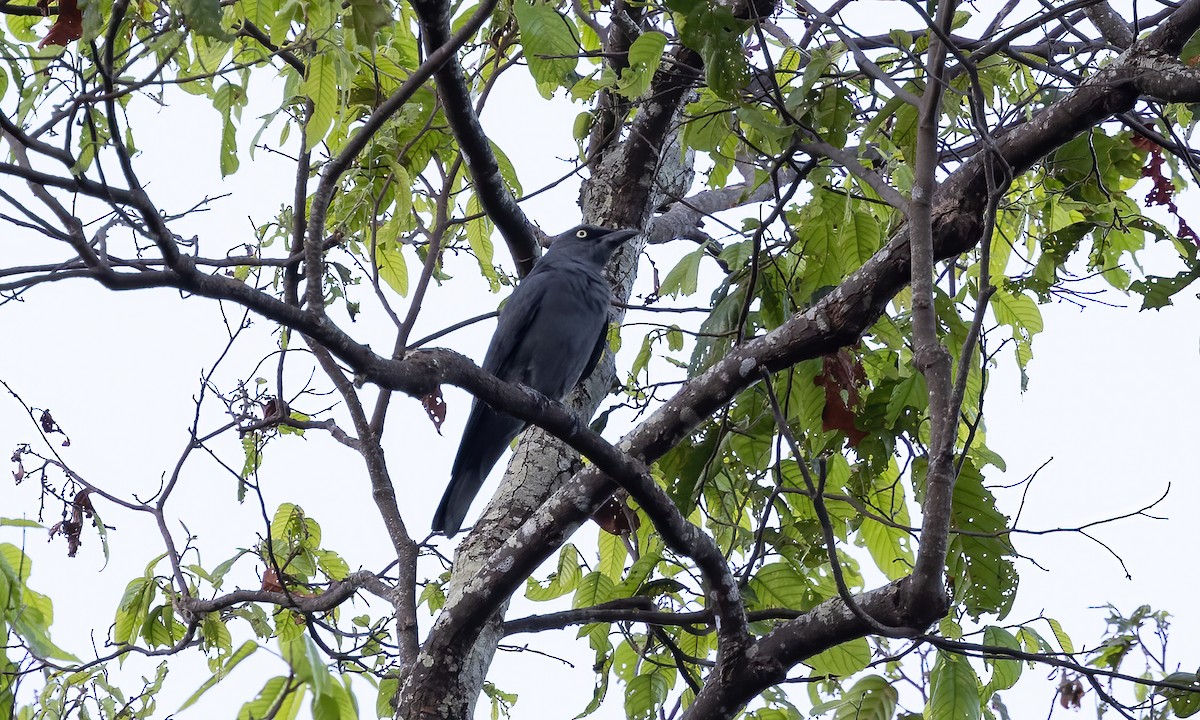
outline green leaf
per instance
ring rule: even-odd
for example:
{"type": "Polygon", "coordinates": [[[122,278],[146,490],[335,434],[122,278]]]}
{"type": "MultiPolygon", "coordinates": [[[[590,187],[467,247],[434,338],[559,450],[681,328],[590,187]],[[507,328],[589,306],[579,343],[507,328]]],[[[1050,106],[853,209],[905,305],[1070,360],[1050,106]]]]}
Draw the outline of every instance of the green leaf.
{"type": "Polygon", "coordinates": [[[572,601],[572,608],[590,607],[614,599],[614,592],[615,584],[611,578],[598,571],[593,571],[584,576],[580,581],[572,601]]]}
{"type": "Polygon", "coordinates": [[[894,427],[901,414],[908,410],[923,412],[928,404],[928,392],[926,382],[922,373],[914,372],[895,386],[892,395],[887,404],[886,422],[889,427],[894,427]]]}
{"type": "Polygon", "coordinates": [[[1073,644],[1070,638],[1063,628],[1060,622],[1052,618],[1045,618],[1050,626],[1055,637],[1058,641],[1063,652],[1069,655],[1075,652],[1073,644]]]}
{"type": "Polygon", "coordinates": [[[409,277],[406,263],[401,246],[391,239],[386,239],[379,238],[376,244],[376,262],[379,272],[379,277],[385,281],[394,291],[402,297],[406,297],[409,289],[409,277]]]}
{"type": "Polygon", "coordinates": [[[625,708],[626,716],[631,720],[654,718],[658,709],[665,702],[669,688],[668,680],[660,672],[653,672],[648,674],[640,675],[630,680],[626,687],[625,698],[625,708]]]}
{"type": "Polygon", "coordinates": [[[241,442],[244,454],[244,462],[241,474],[241,478],[248,478],[254,474],[261,466],[261,462],[262,458],[259,444],[261,440],[261,436],[258,432],[246,433],[241,439],[241,442]]]}
{"type": "Polygon", "coordinates": [[[580,46],[573,31],[573,24],[550,5],[536,0],[516,0],[513,5],[520,32],[521,41],[531,74],[537,83],[539,91],[547,100],[557,87],[569,87],[573,84],[580,46]]]}
{"type": "MultiPolygon", "coordinates": [[[[984,664],[991,669],[992,673],[988,686],[989,691],[993,692],[1007,689],[1013,687],[1022,674],[1023,665],[1020,660],[1010,659],[1000,659],[1004,656],[991,656],[984,654],[984,664]]],[[[1017,640],[1010,632],[1003,628],[995,626],[987,626],[984,631],[984,646],[994,646],[1019,651],[1021,647],[1017,640]]]]}
{"type": "Polygon", "coordinates": [[[750,583],[759,601],[759,609],[775,607],[798,609],[805,607],[809,591],[806,581],[791,565],[785,562],[778,562],[765,565],[755,574],[750,583]]]}
{"type": "Polygon", "coordinates": [[[317,565],[331,580],[338,581],[344,580],[349,575],[349,568],[347,563],[338,553],[328,550],[319,550],[314,552],[317,561],[317,565]]]}
{"type": "Polygon", "coordinates": [[[750,77],[748,64],[742,47],[741,36],[750,23],[736,17],[730,8],[697,0],[670,0],[667,4],[670,9],[684,17],[676,17],[676,24],[680,29],[680,37],[686,46],[698,52],[704,60],[705,78],[708,87],[719,97],[733,100],[747,85],[750,77]]]}
{"type": "Polygon", "coordinates": [[[502,179],[514,194],[519,197],[523,195],[523,191],[522,186],[517,175],[515,167],[499,145],[490,141],[490,146],[496,159],[498,168],[502,179]]]}
{"type": "Polygon", "coordinates": [[[49,632],[53,617],[53,606],[50,598],[34,591],[27,586],[20,588],[19,604],[10,614],[12,629],[23,639],[35,656],[41,659],[58,659],[79,662],[78,658],[56,645],[50,638],[49,632]]]}
{"type": "Polygon", "coordinates": [[[858,680],[840,699],[833,720],[892,720],[898,700],[898,692],[886,679],[878,675],[869,675],[858,680]]]}
{"type": "Polygon", "coordinates": [[[870,663],[871,655],[869,644],[865,638],[856,638],[828,649],[809,658],[803,662],[813,670],[813,675],[819,676],[848,677],[862,670],[870,663]]]}
{"type": "Polygon", "coordinates": [[[201,623],[201,634],[203,638],[205,648],[216,649],[219,655],[227,654],[232,651],[232,637],[225,623],[218,612],[206,613],[201,623]]]}
{"type": "MultiPolygon", "coordinates": [[[[859,537],[867,548],[877,566],[891,580],[896,580],[908,574],[915,561],[911,535],[908,531],[869,517],[864,517],[859,532],[859,537]]],[[[869,497],[874,513],[886,518],[896,525],[905,526],[911,524],[905,499],[904,485],[896,481],[899,473],[893,462],[889,464],[888,470],[879,477],[869,497]]]]}
{"type": "Polygon", "coordinates": [[[630,367],[629,375],[632,380],[636,381],[639,375],[646,371],[646,382],[649,382],[648,366],[653,354],[654,333],[649,333],[644,336],[638,353],[635,357],[630,367]]]}
{"type": "Polygon", "coordinates": [[[955,484],[952,509],[954,528],[970,530],[976,535],[955,534],[952,539],[948,568],[968,613],[976,617],[983,612],[996,613],[1002,618],[1008,611],[1015,597],[1018,577],[1012,562],[1014,552],[1005,533],[1008,523],[1007,518],[997,509],[995,497],[983,484],[982,476],[970,461],[964,463],[955,484]]]}
{"type": "Polygon", "coordinates": [[[179,708],[177,713],[192,705],[209,690],[230,674],[235,667],[259,648],[258,644],[253,641],[246,641],[220,666],[218,670],[195,691],[179,708]]]}
{"type": "Polygon", "coordinates": [[[311,150],[324,139],[328,133],[339,110],[337,76],[335,60],[330,51],[315,54],[309,62],[304,80],[300,87],[300,92],[311,100],[314,106],[305,126],[305,150],[311,150]]]}
{"type": "Polygon", "coordinates": [[[219,168],[222,177],[226,177],[237,172],[240,166],[240,160],[237,153],[236,127],[232,121],[228,118],[223,121],[219,157],[219,168]]]}
{"type": "Polygon", "coordinates": [[[612,579],[614,583],[620,582],[624,575],[625,560],[629,553],[621,538],[608,532],[600,531],[598,539],[599,553],[599,563],[596,568],[602,573],[612,579]]]}
{"type": "Polygon", "coordinates": [[[229,41],[234,38],[221,26],[222,14],[220,0],[181,0],[180,7],[189,26],[200,35],[225,41],[229,41]]]}
{"type": "Polygon", "coordinates": [[[617,89],[623,96],[636,100],[649,90],[654,75],[657,70],[667,43],[667,36],[657,30],[641,33],[631,45],[628,52],[628,66],[622,70],[617,89]]]}
{"type": "Polygon", "coordinates": [[[715,152],[724,140],[731,134],[731,105],[709,93],[702,92],[698,101],[687,106],[687,115],[689,119],[684,127],[684,141],[686,145],[698,151],[715,152]]]}
{"type": "Polygon", "coordinates": [[[240,16],[260,28],[267,29],[271,27],[278,8],[278,0],[239,0],[236,6],[240,12],[240,16]]]}
{"type": "Polygon", "coordinates": [[[639,590],[658,564],[663,558],[660,544],[660,549],[645,552],[629,569],[624,579],[614,591],[615,597],[629,597],[639,590]]]}
{"type": "Polygon", "coordinates": [[[45,528],[42,524],[35,521],[21,518],[12,518],[0,517],[0,526],[22,527],[29,528],[45,528]]]}
{"type": "Polygon", "coordinates": [[[375,35],[381,29],[391,24],[393,20],[390,4],[385,0],[349,0],[349,11],[351,24],[356,42],[373,50],[375,46],[375,35]]]}
{"type": "Polygon", "coordinates": [[[239,550],[235,555],[218,565],[208,576],[209,581],[215,589],[219,589],[223,582],[224,577],[232,567],[235,562],[248,552],[247,550],[239,550]]]}
{"type": "Polygon", "coordinates": [[[274,710],[288,690],[288,678],[278,676],[268,680],[254,699],[244,704],[238,713],[237,720],[254,720],[265,717],[274,710]]]}
{"type": "Polygon", "coordinates": [[[540,584],[532,578],[527,578],[525,595],[530,600],[542,602],[560,597],[576,589],[582,576],[578,552],[573,544],[568,543],[564,545],[559,554],[558,566],[556,571],[545,585],[540,584]]]}
{"type": "Polygon", "coordinates": [[[1029,335],[1041,332],[1044,326],[1041,314],[1035,301],[1023,293],[1014,294],[1002,289],[996,292],[992,297],[991,305],[998,322],[1012,327],[1015,331],[1022,330],[1029,335]]]}
{"type": "Polygon", "coordinates": [[[494,226],[490,219],[483,212],[477,196],[473,194],[467,201],[467,214],[480,216],[466,222],[466,234],[470,247],[478,262],[483,276],[488,280],[492,292],[497,292],[500,286],[499,279],[493,264],[494,248],[491,238],[494,226]]]}
{"type": "Polygon", "coordinates": [[[869,212],[855,208],[855,204],[847,202],[845,206],[845,217],[840,225],[837,241],[837,250],[840,263],[847,272],[856,269],[866,262],[878,250],[882,237],[881,225],[869,212]]]}
{"type": "Polygon", "coordinates": [[[149,607],[155,595],[156,588],[150,580],[144,577],[139,577],[132,580],[128,583],[117,610],[114,627],[113,639],[116,644],[132,644],[137,639],[139,630],[144,623],[149,612],[149,607]]]}
{"type": "Polygon", "coordinates": [[[1182,672],[1168,674],[1163,681],[1179,684],[1192,686],[1196,688],[1190,692],[1171,688],[1163,688],[1158,691],[1162,696],[1167,698],[1172,711],[1178,718],[1186,718],[1200,713],[1200,673],[1182,672]]]}
{"type": "Polygon", "coordinates": [[[659,295],[669,295],[673,297],[693,295],[697,290],[699,267],[701,260],[705,254],[703,249],[698,249],[684,256],[668,273],[661,283],[657,291],[659,295]]]}
{"type": "Polygon", "coordinates": [[[431,615],[435,613],[445,605],[446,596],[441,584],[434,582],[430,582],[423,587],[419,597],[418,604],[427,604],[431,615]]]}
{"type": "Polygon", "coordinates": [[[978,720],[981,716],[981,705],[979,696],[978,679],[965,657],[939,651],[930,677],[930,697],[926,717],[930,720],[978,720]]]}
{"type": "Polygon", "coordinates": [[[394,716],[395,710],[392,706],[392,700],[395,696],[399,688],[399,682],[398,678],[388,677],[383,679],[379,682],[378,691],[376,697],[376,713],[378,718],[389,718],[394,716]]]}

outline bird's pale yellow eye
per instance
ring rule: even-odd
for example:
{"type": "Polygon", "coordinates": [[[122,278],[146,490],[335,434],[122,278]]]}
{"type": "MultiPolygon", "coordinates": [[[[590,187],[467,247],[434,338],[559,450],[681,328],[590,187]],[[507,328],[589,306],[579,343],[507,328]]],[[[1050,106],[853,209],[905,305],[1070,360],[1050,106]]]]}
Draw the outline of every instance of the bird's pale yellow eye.
{"type": "Polygon", "coordinates": [[[581,238],[586,238],[588,235],[588,231],[584,229],[581,229],[576,232],[576,237],[581,238]]]}

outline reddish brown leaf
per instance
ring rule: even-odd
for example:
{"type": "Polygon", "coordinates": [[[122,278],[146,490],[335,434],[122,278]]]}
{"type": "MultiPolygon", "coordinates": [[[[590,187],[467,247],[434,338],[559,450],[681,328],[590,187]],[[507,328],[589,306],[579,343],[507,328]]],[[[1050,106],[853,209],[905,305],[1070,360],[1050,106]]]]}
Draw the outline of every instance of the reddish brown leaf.
{"type": "Polygon", "coordinates": [[[274,592],[282,592],[284,588],[279,581],[278,575],[273,568],[268,568],[263,572],[261,589],[265,591],[274,592]]]}
{"type": "Polygon", "coordinates": [[[1081,706],[1081,701],[1085,691],[1082,684],[1077,678],[1073,678],[1067,679],[1065,677],[1059,687],[1059,701],[1062,707],[1066,709],[1079,709],[1081,706]]]}
{"type": "Polygon", "coordinates": [[[89,518],[93,517],[95,513],[93,504],[90,498],[91,491],[86,489],[77,494],[73,501],[74,511],[76,515],[76,520],[81,520],[80,515],[81,513],[89,518]]]}
{"type": "Polygon", "coordinates": [[[1146,195],[1145,202],[1151,206],[1157,205],[1166,207],[1169,213],[1176,218],[1178,225],[1177,237],[1189,239],[1195,244],[1200,245],[1200,236],[1193,230],[1180,213],[1174,199],[1177,191],[1170,178],[1164,171],[1165,162],[1161,148],[1154,145],[1145,148],[1149,153],[1147,163],[1142,172],[1143,177],[1151,180],[1152,186],[1146,195]]]}
{"type": "Polygon", "coordinates": [[[431,393],[423,397],[421,401],[424,408],[428,416],[434,425],[440,436],[441,433],[441,427],[445,420],[447,412],[447,407],[439,387],[431,393]]]}
{"type": "Polygon", "coordinates": [[[264,414],[265,418],[270,418],[282,415],[280,411],[280,404],[276,397],[269,397],[264,404],[264,414]]]}
{"type": "Polygon", "coordinates": [[[1151,140],[1142,136],[1134,136],[1131,141],[1131,144],[1135,147],[1144,151],[1153,152],[1158,146],[1151,140]]]}
{"type": "MultiPolygon", "coordinates": [[[[58,16],[43,39],[39,44],[39,49],[48,45],[66,46],[69,42],[79,39],[82,35],[82,15],[78,7],[77,0],[58,0],[58,16]]],[[[48,12],[48,3],[39,2],[39,6],[44,12],[48,12]]]]}
{"type": "Polygon", "coordinates": [[[56,433],[61,434],[65,437],[61,445],[64,447],[70,446],[70,441],[64,430],[55,422],[49,410],[43,410],[38,420],[40,426],[45,434],[52,434],[56,433]]]}
{"type": "Polygon", "coordinates": [[[857,411],[862,403],[859,389],[866,381],[865,373],[860,361],[846,349],[841,349],[836,353],[823,356],[823,371],[814,379],[814,383],[824,388],[826,401],[822,416],[823,430],[841,430],[847,437],[851,447],[856,447],[867,434],[856,427],[855,422],[857,411]]]}
{"type": "Polygon", "coordinates": [[[68,557],[75,557],[81,544],[82,523],[78,518],[78,511],[76,511],[76,517],[72,520],[65,520],[57,523],[49,529],[48,538],[48,542],[53,539],[56,535],[61,534],[66,538],[68,546],[68,557]]]}
{"type": "Polygon", "coordinates": [[[631,534],[640,527],[640,520],[636,514],[627,507],[622,497],[615,495],[607,500],[592,516],[592,520],[598,524],[601,529],[613,535],[631,534]]]}

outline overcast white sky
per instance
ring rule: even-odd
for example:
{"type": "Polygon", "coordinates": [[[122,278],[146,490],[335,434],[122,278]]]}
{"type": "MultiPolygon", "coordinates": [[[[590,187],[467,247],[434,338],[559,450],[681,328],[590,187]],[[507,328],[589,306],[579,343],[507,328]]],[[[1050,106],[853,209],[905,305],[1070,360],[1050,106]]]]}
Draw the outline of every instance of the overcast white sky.
{"type": "MultiPolygon", "coordinates": [[[[1111,601],[1127,614],[1143,602],[1174,613],[1171,659],[1190,669],[1200,663],[1200,626],[1194,572],[1200,485],[1194,456],[1200,425],[1191,406],[1200,395],[1200,304],[1191,290],[1165,311],[1140,313],[1130,308],[1054,306],[1043,309],[1047,330],[1036,339],[1027,394],[1006,357],[994,375],[986,409],[990,446],[1006,458],[1009,472],[987,476],[992,484],[1012,484],[1052,458],[1028,494],[1021,528],[1061,528],[1128,512],[1152,501],[1170,484],[1172,493],[1157,510],[1167,521],[1134,519],[1094,530],[1128,564],[1132,580],[1104,548],[1072,535],[1017,537],[1017,550],[1035,557],[1047,572],[1021,562],[1022,586],[1009,623],[1045,613],[1062,621],[1079,646],[1099,638],[1106,612],[1090,608],[1111,601]]],[[[224,330],[214,304],[164,291],[115,294],[85,283],[59,283],[38,289],[0,309],[8,344],[0,359],[0,377],[38,408],[49,408],[73,440],[62,452],[77,472],[112,491],[145,497],[154,491],[184,448],[200,371],[212,367],[224,330]]],[[[290,195],[291,167],[281,158],[260,152],[234,178],[219,179],[215,146],[220,134],[215,112],[185,95],[161,111],[143,102],[135,116],[155,115],[138,129],[139,165],[158,204],[179,211],[207,195],[231,194],[187,225],[207,245],[223,247],[249,235],[250,221],[266,222],[290,195]]],[[[159,550],[157,534],[148,519],[98,503],[111,526],[112,558],[106,567],[96,540],[87,534],[78,558],[66,559],[62,540],[46,545],[43,533],[0,528],[0,541],[23,544],[35,562],[31,585],[56,600],[55,641],[84,657],[93,641],[101,645],[124,586],[159,550]]],[[[340,551],[352,565],[377,569],[387,562],[387,544],[356,455],[312,431],[306,439],[285,438],[268,449],[263,486],[269,513],[282,501],[299,502],[323,525],[325,546],[340,551]]],[[[393,402],[387,450],[402,507],[414,533],[424,532],[444,484],[469,402],[465,393],[447,389],[450,416],[439,437],[414,401],[393,402]]],[[[498,90],[482,121],[515,163],[527,191],[560,176],[574,151],[569,129],[579,106],[543,102],[521,85],[525,74],[515,70],[498,90]],[[525,104],[519,124],[500,116],[502,100],[525,104]]],[[[213,464],[202,460],[191,465],[171,506],[192,531],[207,567],[254,543],[263,526],[256,505],[234,503],[235,484],[213,464]]],[[[549,658],[500,654],[490,676],[504,690],[521,693],[515,718],[567,717],[581,710],[592,693],[591,650],[576,646],[570,629],[561,633],[573,669],[549,658]]],[[[432,292],[416,336],[491,308],[500,300],[462,264],[462,280],[432,292]]],[[[283,663],[263,652],[182,717],[228,716],[268,675],[282,672],[283,663]]],[[[526,212],[552,234],[578,222],[574,182],[526,202],[526,212]]],[[[252,368],[270,345],[268,324],[259,321],[217,380],[226,389],[252,368]]],[[[206,670],[195,661],[173,671],[157,715],[167,715],[204,680],[206,670]]],[[[0,450],[37,436],[14,401],[0,397],[0,450]]],[[[18,488],[0,482],[0,516],[35,516],[38,488],[28,481],[18,488]]],[[[1008,703],[1015,717],[1044,717],[1054,700],[1051,684],[1037,682],[1008,703]]],[[[446,337],[447,346],[481,358],[491,325],[446,337]]],[[[0,233],[0,250],[8,262],[24,256],[33,240],[21,232],[0,233]]],[[[245,560],[231,575],[226,589],[257,586],[254,563],[245,560]]],[[[602,718],[621,717],[621,688],[614,686],[602,718]]],[[[1013,515],[1020,501],[1019,492],[999,492],[1005,512],[1013,515]]],[[[354,330],[360,339],[381,339],[365,317],[354,330]]],[[[248,110],[238,139],[244,146],[256,129],[248,110]]],[[[510,617],[547,609],[518,601],[510,617]]],[[[146,663],[130,661],[123,675],[146,674],[146,663]]],[[[374,696],[363,692],[359,705],[368,717],[374,696]]]]}

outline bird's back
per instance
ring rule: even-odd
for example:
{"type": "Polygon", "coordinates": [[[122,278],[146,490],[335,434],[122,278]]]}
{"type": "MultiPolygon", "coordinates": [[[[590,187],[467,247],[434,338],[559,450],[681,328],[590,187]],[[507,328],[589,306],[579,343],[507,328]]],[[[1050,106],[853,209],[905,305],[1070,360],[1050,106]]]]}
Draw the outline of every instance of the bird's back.
{"type": "Polygon", "coordinates": [[[568,257],[556,262],[552,255],[547,255],[525,282],[539,287],[538,307],[534,316],[527,321],[519,344],[494,368],[483,366],[505,380],[524,384],[553,399],[560,399],[578,382],[598,338],[606,326],[611,299],[611,289],[599,271],[586,263],[568,257]]]}

